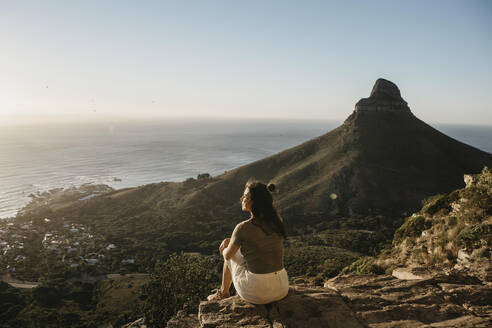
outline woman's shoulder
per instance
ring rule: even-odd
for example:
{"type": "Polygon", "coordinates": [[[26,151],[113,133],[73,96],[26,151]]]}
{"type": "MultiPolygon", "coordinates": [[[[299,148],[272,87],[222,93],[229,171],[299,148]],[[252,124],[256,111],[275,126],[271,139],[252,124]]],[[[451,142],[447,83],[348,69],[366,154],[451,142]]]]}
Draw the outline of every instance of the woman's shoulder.
{"type": "Polygon", "coordinates": [[[249,219],[242,221],[237,224],[237,226],[241,226],[248,225],[252,224],[252,220],[250,217],[249,219]]]}
{"type": "Polygon", "coordinates": [[[242,229],[246,228],[252,224],[251,219],[248,219],[240,222],[236,225],[236,229],[242,229]]]}

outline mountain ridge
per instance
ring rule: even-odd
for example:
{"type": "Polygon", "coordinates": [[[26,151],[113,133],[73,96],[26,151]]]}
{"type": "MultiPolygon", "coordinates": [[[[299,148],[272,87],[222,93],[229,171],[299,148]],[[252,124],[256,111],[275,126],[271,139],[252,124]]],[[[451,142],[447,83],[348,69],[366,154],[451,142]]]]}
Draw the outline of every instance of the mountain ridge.
{"type": "Polygon", "coordinates": [[[230,230],[245,215],[240,211],[239,200],[246,182],[252,178],[276,183],[279,191],[273,196],[290,232],[306,226],[322,224],[339,218],[379,213],[396,218],[419,208],[422,199],[438,193],[444,193],[461,187],[463,174],[480,172],[483,166],[492,166],[492,155],[448,137],[414,116],[401,96],[398,87],[390,81],[378,78],[368,98],[362,98],[357,104],[353,112],[342,125],[327,133],[286,150],[213,177],[203,176],[199,179],[191,178],[182,182],[161,182],[113,192],[81,202],[68,203],[45,213],[56,216],[74,216],[96,225],[121,223],[110,235],[127,236],[132,233],[124,226],[131,219],[150,238],[161,238],[155,231],[196,231],[196,236],[186,238],[214,241],[219,233],[228,234],[230,230]]]}

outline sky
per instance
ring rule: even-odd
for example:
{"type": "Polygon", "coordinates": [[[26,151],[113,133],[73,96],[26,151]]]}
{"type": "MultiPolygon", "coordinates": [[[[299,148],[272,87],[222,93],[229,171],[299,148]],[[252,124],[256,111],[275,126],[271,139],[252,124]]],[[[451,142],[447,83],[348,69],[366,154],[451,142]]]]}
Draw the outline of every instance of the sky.
{"type": "Polygon", "coordinates": [[[14,1],[0,0],[0,124],[54,121],[92,121],[116,119],[219,118],[323,119],[342,120],[352,113],[356,101],[368,96],[376,79],[382,77],[395,82],[412,111],[419,118],[430,123],[475,124],[492,125],[492,1],[432,1],[308,1],[186,1],[14,1]]]}

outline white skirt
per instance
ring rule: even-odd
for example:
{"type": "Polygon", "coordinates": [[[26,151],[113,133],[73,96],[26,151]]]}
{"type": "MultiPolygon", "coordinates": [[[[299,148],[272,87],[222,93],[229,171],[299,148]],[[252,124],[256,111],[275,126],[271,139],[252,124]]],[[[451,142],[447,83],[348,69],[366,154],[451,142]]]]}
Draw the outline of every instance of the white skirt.
{"type": "Polygon", "coordinates": [[[234,287],[241,298],[248,302],[256,304],[265,304],[280,300],[287,296],[289,289],[288,275],[285,269],[270,273],[262,274],[257,274],[247,271],[246,264],[244,257],[239,249],[233,257],[226,262],[231,270],[234,287]]]}

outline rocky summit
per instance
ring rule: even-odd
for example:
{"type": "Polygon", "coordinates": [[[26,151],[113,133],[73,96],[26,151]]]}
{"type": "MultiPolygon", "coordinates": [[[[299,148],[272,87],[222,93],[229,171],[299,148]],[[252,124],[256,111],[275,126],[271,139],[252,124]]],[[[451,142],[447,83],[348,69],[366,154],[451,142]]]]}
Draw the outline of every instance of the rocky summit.
{"type": "Polygon", "coordinates": [[[355,106],[355,111],[380,111],[399,112],[410,113],[410,109],[406,101],[401,96],[399,88],[392,82],[381,78],[376,81],[369,98],[362,98],[355,106]]]}

